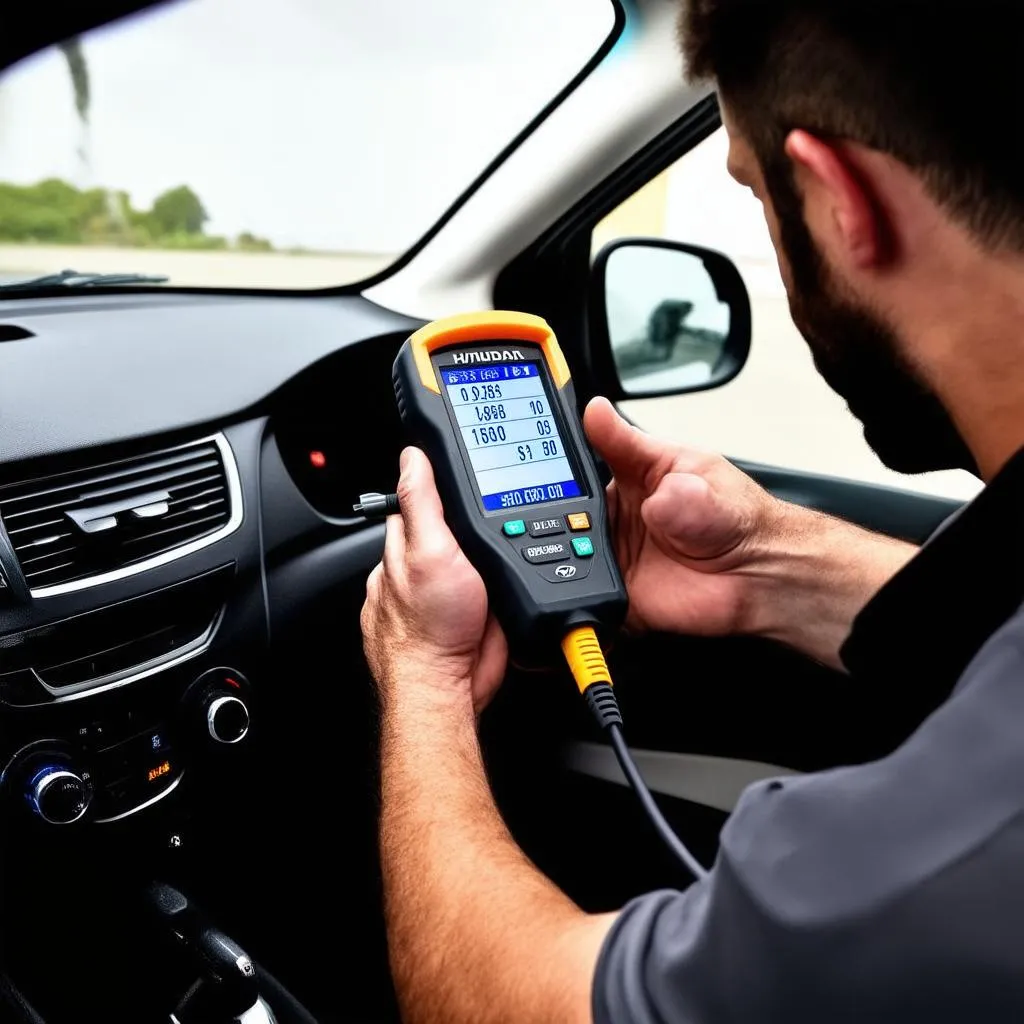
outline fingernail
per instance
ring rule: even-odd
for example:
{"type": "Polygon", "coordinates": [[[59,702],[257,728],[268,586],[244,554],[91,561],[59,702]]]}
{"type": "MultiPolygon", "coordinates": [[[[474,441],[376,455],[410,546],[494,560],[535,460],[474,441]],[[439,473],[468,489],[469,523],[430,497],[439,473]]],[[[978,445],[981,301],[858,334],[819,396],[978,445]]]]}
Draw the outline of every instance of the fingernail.
{"type": "Polygon", "coordinates": [[[411,448],[404,448],[400,455],[400,472],[404,474],[408,468],[411,457],[411,448]]]}

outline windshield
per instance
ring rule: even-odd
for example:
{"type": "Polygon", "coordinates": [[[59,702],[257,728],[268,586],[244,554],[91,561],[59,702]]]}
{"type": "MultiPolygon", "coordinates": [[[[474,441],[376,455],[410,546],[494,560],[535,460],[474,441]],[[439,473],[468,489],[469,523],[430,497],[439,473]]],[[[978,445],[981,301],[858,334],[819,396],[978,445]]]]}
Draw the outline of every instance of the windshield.
{"type": "Polygon", "coordinates": [[[172,286],[318,288],[355,282],[386,267],[428,230],[466,187],[587,62],[614,26],[610,0],[186,0],[62,43],[23,62],[0,78],[0,283],[72,269],[88,274],[129,273],[166,277],[172,286]]]}

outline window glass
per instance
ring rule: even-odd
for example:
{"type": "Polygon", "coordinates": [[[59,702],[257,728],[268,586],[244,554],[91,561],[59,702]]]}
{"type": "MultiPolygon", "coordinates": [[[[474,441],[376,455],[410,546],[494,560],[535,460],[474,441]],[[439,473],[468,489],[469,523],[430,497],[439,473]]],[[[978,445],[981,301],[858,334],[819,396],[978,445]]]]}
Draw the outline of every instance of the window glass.
{"type": "Polygon", "coordinates": [[[888,470],[865,443],[860,424],[817,374],[806,345],[792,321],[760,203],[746,189],[735,183],[726,171],[727,139],[722,128],[629,198],[594,228],[594,251],[615,238],[631,236],[664,237],[712,248],[727,254],[737,265],[751,294],[753,335],[749,361],[736,379],[720,389],[676,397],[636,399],[622,403],[623,412],[645,429],[661,436],[723,452],[730,457],[958,498],[972,498],[982,484],[967,472],[955,471],[908,476],[888,470]]]}
{"type": "Polygon", "coordinates": [[[615,14],[610,0],[371,0],[185,0],[94,31],[31,57],[0,78],[0,281],[63,270],[164,274],[174,285],[309,288],[354,282],[387,266],[431,227],[475,177],[577,73],[612,30],[615,14]]]}

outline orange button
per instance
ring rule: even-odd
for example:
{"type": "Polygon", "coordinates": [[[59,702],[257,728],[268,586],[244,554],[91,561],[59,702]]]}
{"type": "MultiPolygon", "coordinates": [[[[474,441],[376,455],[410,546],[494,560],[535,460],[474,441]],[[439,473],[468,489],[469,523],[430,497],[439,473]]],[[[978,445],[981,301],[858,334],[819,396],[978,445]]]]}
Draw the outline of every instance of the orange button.
{"type": "Polygon", "coordinates": [[[584,513],[574,513],[567,516],[569,526],[571,531],[581,531],[590,529],[591,526],[588,514],[584,513]]]}

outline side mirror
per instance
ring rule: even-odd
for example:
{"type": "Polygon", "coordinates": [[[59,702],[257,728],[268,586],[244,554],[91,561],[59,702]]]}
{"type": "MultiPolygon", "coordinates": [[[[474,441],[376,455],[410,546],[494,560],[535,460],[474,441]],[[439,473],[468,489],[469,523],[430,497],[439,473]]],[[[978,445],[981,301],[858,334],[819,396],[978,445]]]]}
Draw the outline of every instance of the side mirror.
{"type": "Polygon", "coordinates": [[[736,377],[748,358],[751,334],[751,311],[747,290],[737,268],[725,255],[703,248],[659,239],[630,238],[613,241],[599,252],[592,269],[589,321],[591,359],[599,385],[611,399],[688,393],[719,387],[736,377]]]}

